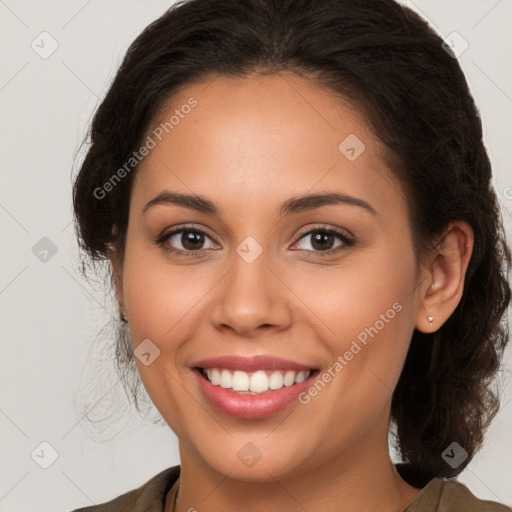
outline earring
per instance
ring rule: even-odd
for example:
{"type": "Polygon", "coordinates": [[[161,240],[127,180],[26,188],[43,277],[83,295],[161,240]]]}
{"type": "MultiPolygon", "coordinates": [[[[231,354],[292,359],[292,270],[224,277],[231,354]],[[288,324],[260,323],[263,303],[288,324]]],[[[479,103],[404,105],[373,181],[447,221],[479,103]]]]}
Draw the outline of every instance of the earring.
{"type": "Polygon", "coordinates": [[[433,316],[427,316],[427,320],[429,321],[429,325],[432,326],[433,324],[433,316]]]}

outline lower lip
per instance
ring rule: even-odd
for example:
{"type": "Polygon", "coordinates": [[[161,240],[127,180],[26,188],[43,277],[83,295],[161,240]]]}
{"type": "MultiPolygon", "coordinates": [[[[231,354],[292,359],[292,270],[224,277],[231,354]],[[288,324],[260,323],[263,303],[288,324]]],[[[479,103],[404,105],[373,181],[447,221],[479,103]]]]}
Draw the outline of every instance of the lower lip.
{"type": "Polygon", "coordinates": [[[303,382],[287,387],[283,387],[277,390],[269,391],[256,395],[242,394],[214,385],[203,376],[200,370],[194,369],[193,371],[206,398],[221,412],[230,416],[245,419],[251,419],[264,418],[275,414],[281,411],[294,402],[298,403],[298,395],[310,386],[313,379],[316,375],[316,371],[312,371],[309,377],[303,382]]]}

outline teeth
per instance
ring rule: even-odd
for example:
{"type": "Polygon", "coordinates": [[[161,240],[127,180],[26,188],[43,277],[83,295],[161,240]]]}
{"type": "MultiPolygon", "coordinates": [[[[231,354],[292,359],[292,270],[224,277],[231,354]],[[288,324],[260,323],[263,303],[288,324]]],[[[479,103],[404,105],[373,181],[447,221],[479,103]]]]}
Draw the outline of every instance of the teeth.
{"type": "Polygon", "coordinates": [[[283,378],[284,385],[288,387],[294,384],[296,376],[296,372],[292,371],[287,371],[285,375],[284,376],[284,380],[283,378]]]}
{"type": "Polygon", "coordinates": [[[234,391],[249,391],[250,384],[250,380],[248,375],[244,372],[240,371],[234,371],[232,378],[232,386],[231,386],[234,391]]]}
{"type": "Polygon", "coordinates": [[[304,381],[309,375],[309,373],[304,371],[300,371],[295,378],[295,383],[299,383],[304,381]]]}
{"type": "Polygon", "coordinates": [[[270,371],[260,370],[248,373],[240,370],[231,371],[227,369],[209,368],[203,372],[211,383],[226,389],[248,394],[258,394],[266,392],[269,390],[275,390],[301,383],[309,377],[311,371],[274,370],[270,371]]]}
{"type": "Polygon", "coordinates": [[[209,374],[208,377],[212,383],[212,384],[219,385],[220,383],[220,373],[218,369],[215,368],[210,370],[211,374],[211,377],[209,374]]]}
{"type": "Polygon", "coordinates": [[[269,379],[269,383],[268,388],[274,390],[279,389],[283,387],[284,383],[284,379],[282,373],[279,371],[275,371],[270,375],[269,379]]]}
{"type": "MultiPolygon", "coordinates": [[[[257,393],[261,393],[269,390],[269,379],[264,371],[258,371],[253,373],[250,379],[250,391],[257,393]]],[[[243,371],[239,373],[244,373],[243,371]]]]}
{"type": "Polygon", "coordinates": [[[232,378],[231,374],[229,370],[223,369],[220,376],[220,386],[224,388],[231,388],[232,386],[232,378]]]}

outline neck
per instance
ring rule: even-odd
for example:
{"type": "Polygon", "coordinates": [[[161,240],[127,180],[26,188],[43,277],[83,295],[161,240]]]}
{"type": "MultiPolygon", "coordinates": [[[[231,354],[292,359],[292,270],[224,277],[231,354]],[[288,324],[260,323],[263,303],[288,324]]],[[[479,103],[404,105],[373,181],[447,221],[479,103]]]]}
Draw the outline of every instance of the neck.
{"type": "MultiPolygon", "coordinates": [[[[187,512],[195,510],[202,512],[219,511],[232,512],[242,509],[246,512],[266,511],[271,512],[315,510],[315,512],[333,512],[361,510],[378,510],[382,512],[402,512],[414,498],[420,490],[409,485],[401,478],[390,459],[387,441],[384,450],[376,451],[374,445],[369,445],[365,453],[354,449],[338,454],[322,462],[321,466],[310,467],[306,470],[282,477],[276,478],[272,476],[271,471],[266,472],[268,478],[262,481],[250,481],[237,479],[233,472],[225,475],[218,472],[204,461],[195,457],[180,444],[181,467],[178,500],[175,512],[187,512]]],[[[173,512],[174,503],[166,503],[165,512],[173,512]]]]}

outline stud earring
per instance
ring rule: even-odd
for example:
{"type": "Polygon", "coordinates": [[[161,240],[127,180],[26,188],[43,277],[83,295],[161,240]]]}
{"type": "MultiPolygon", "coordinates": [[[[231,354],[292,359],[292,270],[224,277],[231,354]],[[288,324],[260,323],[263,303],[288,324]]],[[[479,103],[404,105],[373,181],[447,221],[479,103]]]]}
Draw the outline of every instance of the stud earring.
{"type": "Polygon", "coordinates": [[[432,326],[433,324],[433,316],[427,316],[427,320],[429,321],[429,325],[432,326]]]}

